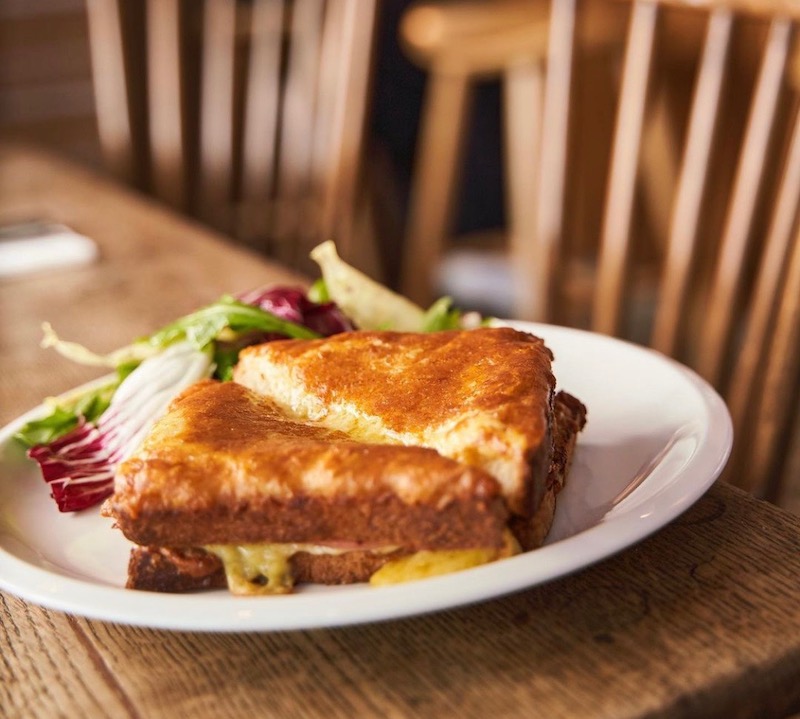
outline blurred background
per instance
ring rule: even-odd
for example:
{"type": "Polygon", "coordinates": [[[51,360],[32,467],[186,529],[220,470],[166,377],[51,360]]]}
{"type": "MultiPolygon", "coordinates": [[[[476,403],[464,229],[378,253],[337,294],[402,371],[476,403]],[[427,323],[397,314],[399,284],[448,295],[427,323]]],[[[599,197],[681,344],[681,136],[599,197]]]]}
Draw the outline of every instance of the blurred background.
{"type": "Polygon", "coordinates": [[[102,169],[103,163],[96,122],[85,3],[81,0],[45,0],[39,3],[3,0],[0,4],[0,127],[5,138],[18,138],[44,144],[92,166],[102,169]]]}
{"type": "MultiPolygon", "coordinates": [[[[0,136],[40,144],[97,170],[117,175],[139,189],[159,196],[193,215],[201,216],[197,187],[192,198],[178,200],[149,176],[155,168],[147,166],[147,117],[133,117],[137,104],[142,114],[148,101],[141,78],[155,69],[147,67],[145,2],[121,3],[118,22],[125,26],[118,40],[125,43],[125,72],[113,64],[114,48],[91,42],[90,14],[96,13],[96,35],[109,31],[101,26],[113,21],[103,3],[81,0],[0,0],[0,136]],[[113,103],[114,95],[101,86],[109,83],[128,96],[129,107],[98,107],[98,102],[113,103]],[[131,114],[126,136],[120,138],[116,113],[131,114]],[[120,144],[129,145],[137,159],[120,159],[120,144]],[[124,167],[125,163],[138,163],[136,168],[124,167]],[[102,131],[117,137],[101,138],[102,131]]],[[[367,261],[351,252],[352,261],[396,287],[400,281],[401,257],[420,117],[426,85],[427,70],[409,57],[400,40],[400,24],[412,0],[381,0],[370,19],[370,2],[364,2],[365,23],[371,34],[369,52],[362,57],[370,63],[363,133],[364,151],[371,175],[374,233],[380,236],[380,257],[367,261]]],[[[453,235],[464,235],[500,227],[504,213],[500,84],[496,78],[476,77],[463,160],[465,181],[459,184],[454,204],[453,235]]],[[[183,105],[198,105],[204,29],[200,3],[170,3],[180,15],[174,37],[182,42],[183,105]]],[[[302,267],[303,259],[270,246],[267,229],[255,231],[207,216],[202,219],[270,254],[302,267]]],[[[236,23],[237,83],[243,85],[254,2],[240,1],[236,23]]],[[[185,162],[190,173],[198,167],[199,121],[189,117],[199,109],[186,107],[181,131],[185,162]]],[[[494,302],[490,287],[469,300],[501,314],[510,312],[508,293],[494,302]]],[[[228,131],[242,150],[243,99],[232,101],[239,104],[228,131]]],[[[175,69],[167,51],[162,70],[165,79],[175,69]]],[[[177,104],[166,109],[178,118],[177,104]]],[[[284,23],[292,7],[289,1],[284,12],[284,23]]]]}
{"type": "MultiPolygon", "coordinates": [[[[112,173],[115,169],[101,143],[94,86],[88,10],[93,4],[83,0],[0,0],[0,135],[6,139],[28,141],[45,146],[100,171],[112,173]]],[[[365,120],[365,140],[370,163],[381,179],[376,198],[379,228],[386,238],[380,270],[387,281],[398,283],[400,245],[404,228],[416,141],[426,76],[424,70],[412,62],[400,46],[399,24],[411,0],[383,0],[377,9],[372,30],[370,94],[365,120]]],[[[481,177],[480,181],[465,184],[456,222],[459,233],[499,226],[503,211],[503,183],[500,154],[500,113],[499,84],[491,80],[480,82],[477,119],[468,130],[474,139],[467,153],[468,177],[481,177]]],[[[131,32],[143,32],[141,14],[146,4],[143,0],[128,7],[131,32]]],[[[182,28],[182,40],[188,45],[201,42],[202,28],[198,25],[193,29],[182,28]]],[[[243,21],[237,30],[242,52],[247,39],[243,21]]],[[[141,177],[129,176],[133,184],[147,190],[149,184],[141,177]]],[[[108,67],[95,67],[95,71],[112,76],[115,71],[108,67]]],[[[252,2],[240,2],[240,11],[252,12],[252,2]]],[[[138,64],[142,73],[147,72],[143,56],[138,64]]],[[[181,10],[187,17],[192,11],[184,5],[181,10]]],[[[122,83],[122,77],[111,77],[111,82],[122,83]]],[[[195,47],[198,64],[202,61],[195,47]]]]}

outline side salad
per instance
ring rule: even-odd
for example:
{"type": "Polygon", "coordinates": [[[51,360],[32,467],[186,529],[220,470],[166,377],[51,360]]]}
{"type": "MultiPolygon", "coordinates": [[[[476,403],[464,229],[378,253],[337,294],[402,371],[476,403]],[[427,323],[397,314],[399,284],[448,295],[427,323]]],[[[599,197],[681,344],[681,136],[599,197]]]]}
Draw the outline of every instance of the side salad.
{"type": "Polygon", "coordinates": [[[99,381],[67,395],[47,400],[49,414],[24,424],[14,437],[28,448],[28,456],[37,462],[60,512],[81,510],[96,505],[112,493],[115,467],[135,450],[157,418],[162,415],[177,394],[198,380],[209,377],[229,381],[241,350],[249,345],[285,338],[313,339],[356,329],[370,330],[431,331],[475,326],[483,320],[473,313],[461,314],[447,297],[437,301],[426,311],[342,261],[331,240],[316,247],[310,255],[320,267],[322,277],[307,291],[294,287],[259,288],[236,295],[225,295],[213,303],[178,319],[148,336],[102,356],[78,344],[60,339],[49,323],[44,325],[43,345],[78,363],[109,368],[110,374],[99,381]]]}

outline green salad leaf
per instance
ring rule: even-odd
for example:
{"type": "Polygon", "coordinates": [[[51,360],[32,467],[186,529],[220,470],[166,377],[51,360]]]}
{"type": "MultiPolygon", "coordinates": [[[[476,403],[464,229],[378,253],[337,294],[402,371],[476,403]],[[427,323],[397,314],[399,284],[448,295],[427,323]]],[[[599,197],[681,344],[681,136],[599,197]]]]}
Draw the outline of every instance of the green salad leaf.
{"type": "Polygon", "coordinates": [[[331,302],[331,298],[325,280],[322,278],[318,278],[311,286],[307,292],[307,296],[309,300],[315,303],[320,304],[331,302]]]}
{"type": "Polygon", "coordinates": [[[41,419],[29,421],[19,430],[15,433],[14,437],[28,447],[49,443],[72,430],[78,423],[78,418],[74,412],[57,406],[49,415],[41,419]]]}
{"type": "Polygon", "coordinates": [[[452,306],[452,298],[446,296],[437,299],[426,312],[423,321],[422,332],[432,332],[444,330],[456,329],[460,329],[462,315],[460,311],[452,306]]]}
{"type": "Polygon", "coordinates": [[[180,340],[186,340],[200,350],[219,337],[225,329],[229,329],[234,333],[256,330],[275,333],[294,338],[309,339],[318,338],[319,334],[301,325],[280,318],[273,314],[252,305],[246,304],[227,294],[214,303],[173,322],[148,337],[146,341],[149,345],[162,349],[180,340]]]}
{"type": "Polygon", "coordinates": [[[129,367],[125,366],[114,377],[100,385],[93,385],[86,389],[81,389],[59,399],[49,398],[46,402],[52,409],[47,416],[27,422],[14,434],[15,438],[28,447],[49,443],[68,433],[77,426],[81,416],[90,422],[95,422],[107,409],[114,393],[122,380],[129,372],[129,367]]]}

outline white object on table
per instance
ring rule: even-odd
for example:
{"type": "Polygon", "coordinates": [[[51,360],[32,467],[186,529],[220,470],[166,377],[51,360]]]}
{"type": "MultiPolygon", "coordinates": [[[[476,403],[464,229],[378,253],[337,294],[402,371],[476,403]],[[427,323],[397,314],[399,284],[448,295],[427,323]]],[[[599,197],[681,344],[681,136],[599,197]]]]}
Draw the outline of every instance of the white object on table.
{"type": "Polygon", "coordinates": [[[0,279],[34,273],[46,270],[80,266],[93,262],[99,255],[97,246],[94,241],[64,225],[45,222],[33,221],[0,227],[0,279]]]}

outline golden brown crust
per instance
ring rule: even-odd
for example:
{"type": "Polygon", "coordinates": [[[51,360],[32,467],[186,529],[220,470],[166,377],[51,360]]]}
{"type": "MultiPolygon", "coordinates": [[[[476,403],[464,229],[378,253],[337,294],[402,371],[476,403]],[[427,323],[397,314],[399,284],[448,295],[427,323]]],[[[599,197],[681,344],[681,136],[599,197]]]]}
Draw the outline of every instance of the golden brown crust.
{"type": "Polygon", "coordinates": [[[483,546],[502,547],[506,512],[496,481],[489,474],[446,458],[427,448],[356,443],[338,432],[287,420],[270,401],[233,382],[204,381],[184,392],[156,425],[137,453],[118,468],[114,493],[104,507],[127,537],[138,544],[188,547],[215,543],[298,542],[321,543],[343,540],[430,549],[483,546]]]}
{"type": "MultiPolygon", "coordinates": [[[[129,587],[162,591],[186,591],[227,585],[220,561],[197,546],[212,544],[298,543],[323,544],[346,542],[359,546],[402,546],[404,553],[425,549],[502,546],[506,522],[525,551],[541,545],[551,526],[557,497],[570,466],[576,439],[586,420],[586,407],[564,392],[554,395],[550,353],[539,338],[507,328],[423,335],[380,332],[350,333],[318,341],[280,341],[245,350],[235,376],[258,392],[234,383],[201,382],[185,391],[157,424],[139,452],[119,468],[115,493],[105,506],[127,537],[142,545],[131,552],[129,587]],[[285,389],[315,398],[324,411],[345,404],[370,426],[379,426],[377,441],[363,441],[363,427],[347,434],[286,404],[285,389]],[[276,374],[283,385],[272,398],[276,374]]],[[[296,581],[332,584],[364,581],[387,560],[387,555],[363,549],[335,555],[298,553],[290,561],[296,581]]]]}
{"type": "Polygon", "coordinates": [[[473,330],[430,333],[351,332],[320,340],[290,340],[271,342],[243,350],[234,374],[235,380],[276,401],[285,412],[302,420],[312,420],[362,438],[366,432],[372,441],[431,447],[443,455],[486,470],[498,479],[510,510],[531,517],[541,499],[550,461],[550,410],[555,381],[551,371],[552,355],[540,338],[509,328],[484,328],[473,330]]]}
{"type": "Polygon", "coordinates": [[[363,331],[344,333],[320,340],[284,340],[253,346],[243,350],[233,377],[246,385],[261,363],[290,365],[297,384],[329,405],[340,401],[355,402],[365,415],[379,417],[384,425],[393,431],[421,435],[453,418],[472,413],[491,413],[505,425],[525,432],[530,445],[538,444],[547,428],[546,409],[555,383],[549,367],[553,356],[540,338],[509,328],[483,328],[474,330],[425,333],[373,332],[363,331]]]}

